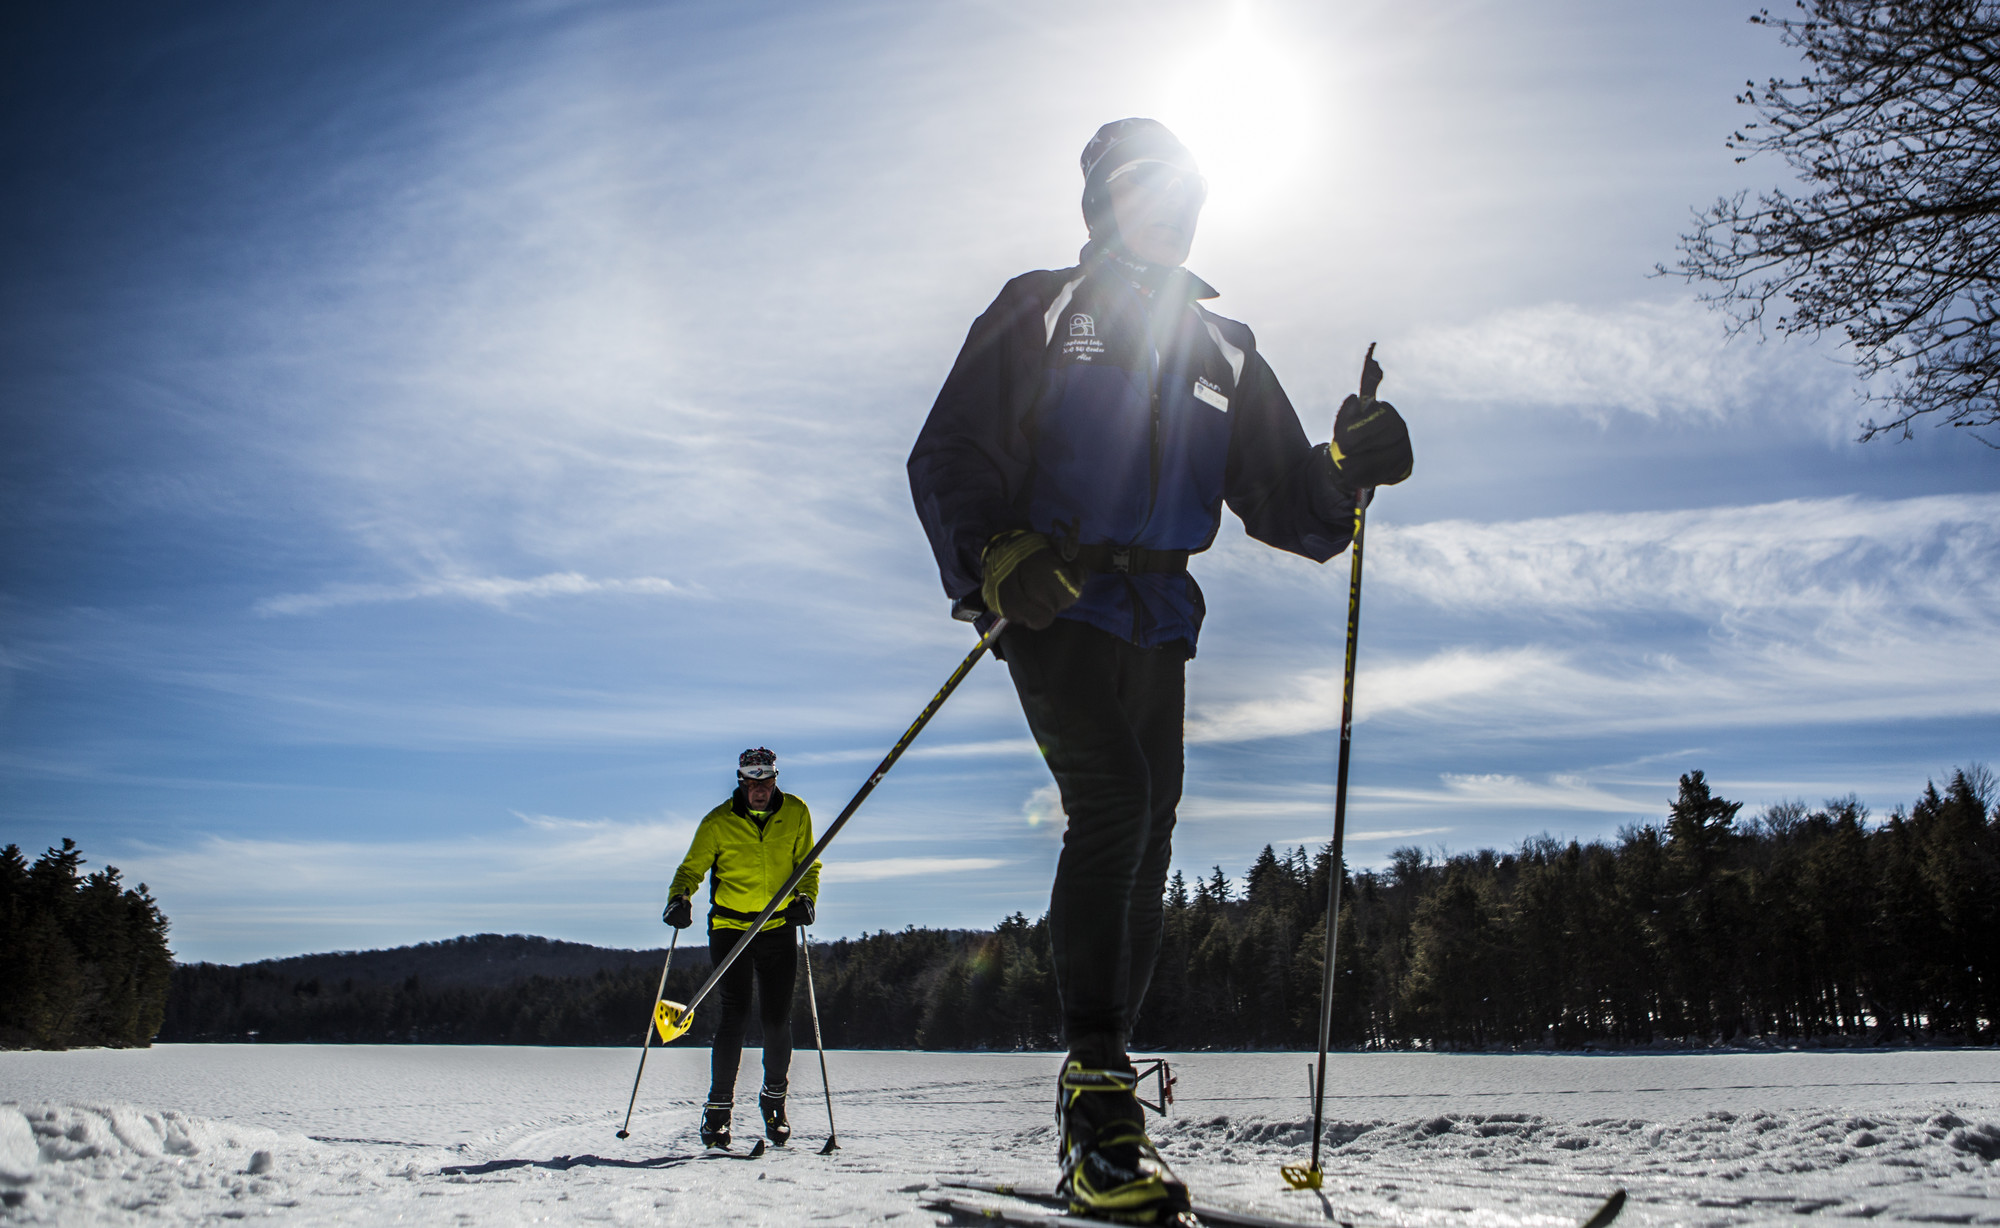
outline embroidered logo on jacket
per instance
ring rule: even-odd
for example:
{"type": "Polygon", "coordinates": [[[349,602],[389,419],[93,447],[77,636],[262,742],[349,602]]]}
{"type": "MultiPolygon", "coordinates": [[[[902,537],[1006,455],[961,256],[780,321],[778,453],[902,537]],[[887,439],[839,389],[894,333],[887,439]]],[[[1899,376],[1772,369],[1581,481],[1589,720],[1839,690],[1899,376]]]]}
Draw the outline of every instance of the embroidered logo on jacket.
{"type": "Polygon", "coordinates": [[[1097,336],[1094,319],[1090,314],[1076,313],[1070,317],[1068,332],[1061,351],[1063,358],[1069,361],[1087,363],[1105,353],[1105,343],[1097,336]]]}

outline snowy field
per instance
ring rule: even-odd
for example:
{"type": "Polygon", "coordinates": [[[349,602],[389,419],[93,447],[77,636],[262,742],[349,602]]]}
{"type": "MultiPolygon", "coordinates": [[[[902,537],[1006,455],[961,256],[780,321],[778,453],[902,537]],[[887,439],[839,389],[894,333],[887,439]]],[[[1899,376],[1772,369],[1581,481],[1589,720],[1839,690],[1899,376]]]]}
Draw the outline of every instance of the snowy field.
{"type": "MultiPolygon", "coordinates": [[[[173,1224],[266,1217],[297,1224],[940,1224],[920,1195],[938,1174],[1050,1182],[1052,1056],[834,1052],[830,1056],[842,1150],[820,1156],[826,1125],[812,1053],[801,1051],[794,1075],[795,1146],[749,1163],[698,1159],[693,1127],[706,1080],[705,1050],[654,1052],[629,1140],[614,1138],[634,1070],[634,1050],[360,1046],[162,1046],[146,1051],[0,1054],[0,1224],[173,1224]]],[[[1275,1167],[1306,1158],[1306,1055],[1196,1054],[1175,1059],[1180,1102],[1154,1133],[1199,1197],[1315,1223],[1559,1227],[1617,1185],[1632,1191],[1622,1225],[1791,1223],[1800,1215],[1961,1224],[2000,1224],[2000,1051],[1947,1051],[1588,1056],[1343,1055],[1332,1059],[1325,1196],[1283,1190],[1275,1167]]],[[[746,1053],[737,1135],[745,1139],[756,1066],[746,1053]]]]}

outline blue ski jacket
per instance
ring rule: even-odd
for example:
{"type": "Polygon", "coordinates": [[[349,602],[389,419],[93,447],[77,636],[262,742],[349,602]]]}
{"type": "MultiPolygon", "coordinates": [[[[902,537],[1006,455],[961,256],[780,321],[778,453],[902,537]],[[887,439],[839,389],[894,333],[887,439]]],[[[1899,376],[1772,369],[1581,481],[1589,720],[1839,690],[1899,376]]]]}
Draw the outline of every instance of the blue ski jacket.
{"type": "MultiPolygon", "coordinates": [[[[913,448],[907,466],[915,505],[935,554],[946,594],[962,605],[978,606],[983,549],[997,532],[1025,528],[1082,544],[1198,552],[1213,544],[1225,502],[1259,541],[1324,563],[1345,548],[1351,537],[1354,497],[1333,487],[1311,467],[1322,464],[1249,328],[1200,306],[1217,292],[1182,268],[1154,274],[1151,294],[1120,265],[1100,254],[1075,268],[1029,272],[1010,281],[972,328],[913,448]]],[[[1193,656],[1205,608],[1200,588],[1186,571],[1094,574],[1063,617],[1083,621],[1146,648],[1180,641],[1193,656]]]]}

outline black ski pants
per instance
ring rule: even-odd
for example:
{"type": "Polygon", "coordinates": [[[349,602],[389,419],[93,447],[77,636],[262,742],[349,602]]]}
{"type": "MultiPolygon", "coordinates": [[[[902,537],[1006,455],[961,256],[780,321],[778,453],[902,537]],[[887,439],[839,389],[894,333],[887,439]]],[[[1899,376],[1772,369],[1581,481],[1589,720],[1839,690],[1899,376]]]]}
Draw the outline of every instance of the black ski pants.
{"type": "Polygon", "coordinates": [[[1010,625],[1000,643],[1031,731],[1057,783],[1067,822],[1051,899],[1049,919],[1055,973],[1070,1052],[1097,1062],[1120,1059],[1154,971],[1163,932],[1163,892],[1171,855],[1171,839],[1182,788],[1186,652],[1179,642],[1148,650],[1077,620],[1058,619],[1043,632],[1010,625]]]}
{"type": "MultiPolygon", "coordinates": [[[[719,983],[720,1012],[712,1048],[710,1102],[732,1103],[750,1011],[754,981],[763,1036],[762,1062],[766,1087],[786,1088],[793,1047],[790,1020],[797,963],[797,929],[789,924],[762,931],[750,940],[749,949],[732,964],[719,983]]],[[[710,958],[718,962],[749,930],[709,927],[710,958]]]]}

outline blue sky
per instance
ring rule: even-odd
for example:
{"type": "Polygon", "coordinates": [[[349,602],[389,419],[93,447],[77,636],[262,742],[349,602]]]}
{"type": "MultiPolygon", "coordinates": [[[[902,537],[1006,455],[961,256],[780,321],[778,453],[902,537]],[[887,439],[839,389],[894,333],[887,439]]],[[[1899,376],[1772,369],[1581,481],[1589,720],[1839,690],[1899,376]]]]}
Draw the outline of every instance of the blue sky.
{"type": "MultiPolygon", "coordinates": [[[[2000,724],[2000,455],[1952,431],[1859,446],[1861,407],[1836,345],[1733,341],[1679,280],[1649,277],[1701,203],[1786,178],[1777,163],[1732,163],[1733,92],[1792,63],[1738,3],[1007,4],[701,5],[570,3],[128,6],[7,20],[0,249],[0,838],[36,851],[66,835],[155,889],[183,958],[234,960],[500,930],[635,947],[659,943],[663,885],[746,744],[778,749],[788,786],[829,819],[964,652],[909,502],[901,462],[970,321],[1014,273],[1069,264],[1082,237],[1075,155],[1101,121],[1141,113],[1176,127],[1214,181],[1190,266],[1222,290],[1217,310],[1248,322],[1316,438],[1374,340],[1417,443],[1417,473],[1371,516],[1349,860],[1380,865],[1393,847],[1508,847],[1537,832],[1589,838],[1662,816],[1678,774],[1695,767],[1748,806],[1855,793],[1881,814],[1957,763],[1992,759],[2000,724]]],[[[1190,763],[1176,864],[1240,873],[1262,845],[1328,837],[1345,573],[1249,544],[1233,520],[1196,568],[1211,614],[1190,678],[1190,763]]],[[[988,923],[1043,908],[1062,824],[1001,666],[982,665],[833,849],[821,932],[988,923]]]]}

